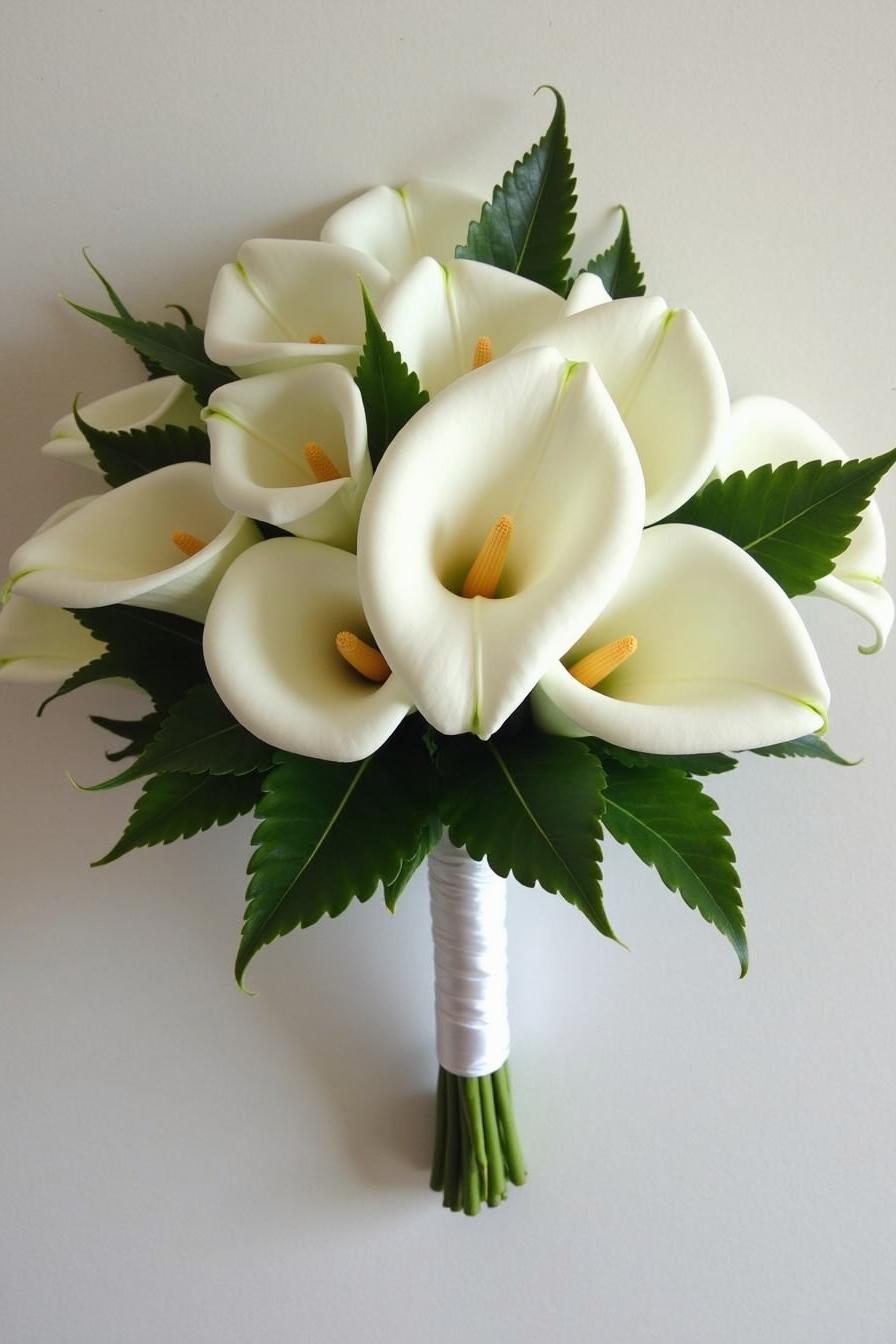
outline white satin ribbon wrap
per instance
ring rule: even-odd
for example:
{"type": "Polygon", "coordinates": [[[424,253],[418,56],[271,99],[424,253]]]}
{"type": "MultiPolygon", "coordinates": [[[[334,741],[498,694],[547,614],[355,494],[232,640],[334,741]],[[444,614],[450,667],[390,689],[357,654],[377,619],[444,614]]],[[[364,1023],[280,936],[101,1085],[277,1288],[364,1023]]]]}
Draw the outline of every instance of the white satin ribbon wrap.
{"type": "Polygon", "coordinates": [[[437,1053],[441,1067],[459,1077],[486,1076],[496,1071],[508,1059],[510,1039],[507,1000],[506,882],[489,868],[487,862],[472,860],[464,850],[454,847],[445,835],[429,855],[429,878],[434,949],[437,1053]]]}

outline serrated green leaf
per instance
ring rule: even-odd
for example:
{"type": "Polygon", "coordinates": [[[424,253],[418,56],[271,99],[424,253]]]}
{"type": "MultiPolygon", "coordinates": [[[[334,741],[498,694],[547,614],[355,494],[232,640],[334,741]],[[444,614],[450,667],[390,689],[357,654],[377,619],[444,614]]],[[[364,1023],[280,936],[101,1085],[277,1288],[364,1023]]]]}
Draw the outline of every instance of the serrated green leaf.
{"type": "MultiPolygon", "coordinates": [[[[113,287],[111,283],[91,259],[86,248],[82,248],[82,255],[93,273],[101,283],[118,314],[123,318],[133,320],[131,314],[113,287]]],[[[146,371],[149,380],[154,380],[166,375],[166,371],[160,364],[137,351],[137,355],[146,371]]]]}
{"type": "Polygon", "coordinates": [[[152,778],[145,784],[121,840],[103,857],[90,866],[104,866],[136,848],[168,843],[190,837],[215,825],[224,825],[253,809],[260,798],[263,777],[259,775],[221,776],[166,773],[152,778]]]}
{"type": "Polygon", "coordinates": [[[153,712],[138,720],[121,720],[95,715],[89,716],[93,723],[109,732],[126,740],[126,745],[119,750],[105,753],[107,759],[113,762],[137,755],[146,747],[158,730],[162,720],[158,713],[153,712]]]}
{"type": "Polygon", "coordinates": [[[452,844],[465,848],[475,860],[485,857],[494,871],[505,878],[511,871],[522,884],[558,893],[582,911],[598,931],[615,938],[602,904],[600,830],[604,772],[596,756],[578,740],[529,733],[509,738],[496,737],[485,742],[468,735],[441,741],[436,762],[443,777],[441,809],[452,844]]]}
{"type": "Polygon", "coordinates": [[[790,597],[810,592],[818,580],[833,571],[835,558],[844,551],[877,484],[896,461],[896,448],[876,457],[858,460],[783,464],[776,468],[766,464],[747,474],[740,470],[722,480],[712,480],[665,522],[693,524],[712,530],[742,546],[780,585],[790,597]]]}
{"type": "Polygon", "coordinates": [[[107,483],[114,488],[164,467],[183,462],[210,462],[209,436],[198,427],[152,426],[116,432],[100,430],[84,421],[75,404],[73,411],[77,426],[90,447],[107,483]]]}
{"type": "Polygon", "coordinates": [[[441,819],[436,814],[429,818],[420,836],[417,850],[402,866],[396,878],[391,882],[384,883],[384,897],[387,908],[394,914],[399,899],[416,871],[425,860],[440,838],[443,830],[441,819]]]}
{"type": "Polygon", "coordinates": [[[71,675],[38,709],[38,717],[52,701],[80,687],[107,679],[133,680],[150,695],[157,709],[166,710],[184,695],[191,686],[208,679],[202,653],[203,625],[172,614],[143,608],[116,604],[108,607],[72,610],[71,614],[106,648],[104,653],[71,675]]]}
{"type": "Polygon", "coordinates": [[[368,434],[368,448],[372,466],[375,470],[392,440],[403,426],[429,401],[428,393],[421,389],[417,374],[410,371],[386,335],[376,315],[366,289],[362,286],[366,324],[365,341],[355,378],[364,405],[368,434]]]}
{"type": "Polygon", "coordinates": [[[750,753],[766,757],[789,758],[798,757],[819,759],[843,766],[851,767],[860,763],[859,761],[850,761],[838,754],[818,735],[810,734],[786,742],[753,749],[750,753]]]}
{"type": "Polygon", "coordinates": [[[619,231],[613,243],[604,251],[589,261],[584,269],[600,278],[612,299],[642,296],[645,292],[643,271],[632,247],[628,215],[624,206],[619,205],[622,218],[619,231]]]}
{"type": "Polygon", "coordinates": [[[103,313],[66,299],[70,306],[83,315],[111,330],[139,353],[156,362],[169,374],[175,374],[192,387],[200,403],[205,405],[215,389],[235,380],[236,375],[229,369],[210,360],[205,353],[203,329],[193,325],[180,327],[172,323],[160,323],[141,321],[128,317],[103,313]]]}
{"type": "Polygon", "coordinates": [[[345,764],[277,753],[273,770],[266,776],[263,795],[255,811],[260,823],[254,834],[246,913],[234,972],[240,985],[251,958],[265,945],[298,927],[310,927],[326,914],[336,918],[355,899],[366,902],[382,882],[388,886],[398,880],[410,858],[419,850],[423,828],[433,806],[428,783],[433,769],[420,744],[399,731],[382,749],[360,762],[345,764]]]}
{"type": "Polygon", "coordinates": [[[229,712],[210,683],[205,682],[193,687],[182,700],[173,706],[137,761],[114,777],[91,787],[86,791],[102,791],[125,784],[146,775],[172,772],[194,774],[208,773],[212,775],[262,773],[271,768],[274,749],[253,736],[229,712]]]}
{"type": "Polygon", "coordinates": [[[494,190],[490,202],[484,203],[479,221],[470,223],[466,243],[456,248],[456,257],[483,262],[528,278],[565,297],[575,223],[576,183],[566,129],[564,100],[556,89],[552,90],[557,101],[554,116],[544,136],[513,167],[494,190]]]}
{"type": "Polygon", "coordinates": [[[620,843],[629,845],[643,862],[655,868],[666,887],[679,893],[690,908],[697,910],[727,938],[737,954],[743,976],[748,969],[748,952],[738,876],[734,866],[734,851],[726,838],[731,834],[717,812],[717,807],[698,781],[674,769],[651,767],[635,770],[611,764],[607,771],[604,820],[608,831],[620,843]]]}
{"type": "Polygon", "coordinates": [[[609,758],[627,767],[640,768],[652,766],[676,769],[692,775],[705,776],[725,773],[735,768],[738,763],[736,757],[720,753],[700,753],[685,755],[661,755],[636,751],[614,745],[595,738],[582,739],[602,758],[609,758]]]}

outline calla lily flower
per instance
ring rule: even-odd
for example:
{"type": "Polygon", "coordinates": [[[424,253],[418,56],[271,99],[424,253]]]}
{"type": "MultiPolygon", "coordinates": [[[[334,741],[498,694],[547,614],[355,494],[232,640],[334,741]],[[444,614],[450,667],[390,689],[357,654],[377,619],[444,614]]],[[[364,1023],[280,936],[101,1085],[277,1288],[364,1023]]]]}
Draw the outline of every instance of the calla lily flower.
{"type": "Polygon", "coordinates": [[[640,457],[646,484],[648,525],[663,519],[684,503],[708,478],[723,447],[729,414],[728,395],[723,371],[703,329],[691,311],[670,309],[661,298],[641,297],[606,302],[564,318],[520,343],[526,346],[553,345],[569,359],[593,364],[616,404],[640,457]]]}
{"type": "Polygon", "coordinates": [[[22,682],[57,686],[78,669],[102,654],[104,645],[92,637],[70,612],[13,595],[0,612],[0,681],[22,682]]]}
{"type": "Polygon", "coordinates": [[[584,269],[574,279],[565,303],[564,316],[572,316],[578,313],[613,301],[600,277],[584,269]]]}
{"type": "MultiPolygon", "coordinates": [[[[81,418],[96,429],[114,432],[145,428],[150,425],[201,426],[200,408],[190,387],[175,375],[146,381],[135,386],[111,394],[78,409],[81,418]]],[[[46,455],[65,460],[98,472],[99,467],[92,451],[76,423],[74,413],[68,413],[51,427],[49,440],[41,449],[46,455]]]]}
{"type": "Polygon", "coordinates": [[[611,399],[590,365],[570,366],[556,350],[541,348],[512,354],[451,386],[421,410],[393,440],[375,475],[362,512],[358,542],[361,595],[369,626],[387,663],[409,688],[415,704],[435,728],[449,735],[471,731],[486,739],[496,730],[614,594],[637,552],[644,516],[643,478],[634,448],[611,399]]]}
{"type": "Polygon", "coordinates": [[[353,550],[356,538],[358,515],[371,475],[364,410],[360,392],[348,372],[337,364],[317,364],[306,368],[282,371],[228,384],[215,391],[205,413],[210,435],[212,477],[217,495],[231,509],[299,535],[353,550]]]}
{"type": "Polygon", "coordinates": [[[18,595],[58,607],[87,608],[123,603],[177,613],[201,621],[218,581],[235,557],[261,537],[254,523],[227,510],[213,493],[210,467],[200,463],[180,463],[150,473],[98,497],[34,535],[15,552],[10,563],[11,577],[7,587],[18,595]]]}
{"type": "MultiPolygon", "coordinates": [[[[748,473],[765,463],[776,467],[788,462],[847,460],[847,455],[817,423],[796,407],[780,399],[764,396],[749,396],[732,405],[729,437],[718,462],[717,471],[721,478],[741,469],[748,473]]],[[[894,622],[894,600],[882,585],[886,559],[886,542],[883,522],[877,505],[872,499],[851,537],[847,549],[837,557],[832,573],[817,581],[814,592],[852,609],[869,621],[875,633],[873,644],[859,649],[864,653],[878,652],[884,645],[894,622]]]]}
{"type": "Polygon", "coordinates": [[[212,602],[204,632],[204,654],[209,673],[220,697],[239,721],[260,739],[286,751],[336,761],[358,761],[381,747],[411,708],[411,700],[400,679],[385,666],[376,681],[358,670],[338,653],[337,638],[348,633],[364,646],[371,661],[383,661],[366,643],[371,637],[359,595],[356,558],[349,553],[305,539],[278,538],[254,547],[241,556],[226,573],[212,602]]]}
{"type": "Polygon", "coordinates": [[[544,675],[532,701],[536,720],[545,731],[568,736],[595,735],[617,745],[640,751],[675,754],[745,750],[825,730],[830,696],[817,655],[795,608],[777,584],[745,551],[716,533],[690,525],[666,524],[645,530],[635,562],[616,594],[564,657],[544,675]],[[570,672],[597,650],[609,653],[630,640],[614,668],[592,689],[570,672]]]}
{"type": "Polygon", "coordinates": [[[441,262],[453,262],[457,245],[465,242],[470,222],[480,216],[483,198],[462,189],[429,180],[415,180],[398,189],[387,186],[378,186],[362,194],[332,214],[321,229],[321,241],[356,249],[376,259],[398,280],[423,256],[430,256],[441,262]]]}
{"type": "Polygon", "coordinates": [[[456,260],[445,266],[430,257],[423,257],[390,292],[378,314],[387,335],[410,369],[418,374],[422,387],[432,396],[474,368],[504,355],[531,333],[558,319],[564,310],[564,300],[547,288],[501,269],[473,261],[456,260]]]}
{"type": "Polygon", "coordinates": [[[341,363],[353,371],[363,346],[365,325],[360,279],[376,307],[391,282],[389,272],[377,261],[356,250],[320,242],[299,240],[259,239],[244,242],[235,261],[220,269],[211,295],[204,343],[209,358],[230,368],[243,377],[314,362],[327,361],[341,363]]]}

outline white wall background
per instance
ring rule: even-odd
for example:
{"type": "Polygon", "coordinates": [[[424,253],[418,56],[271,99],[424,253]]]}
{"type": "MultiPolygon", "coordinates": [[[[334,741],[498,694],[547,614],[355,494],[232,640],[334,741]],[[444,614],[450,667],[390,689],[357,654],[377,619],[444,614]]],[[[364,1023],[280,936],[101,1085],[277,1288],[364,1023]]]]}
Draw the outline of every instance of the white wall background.
{"type": "MultiPolygon", "coordinates": [[[[425,1187],[433,1069],[427,904],[419,880],[390,919],[378,901],[266,950],[253,971],[258,998],[241,997],[231,980],[251,822],[91,873],[88,865],[119,833],[130,798],[75,794],[64,775],[99,778],[105,741],[84,719],[110,697],[81,692],[33,722],[34,694],[4,689],[0,1043],[0,1337],[11,1344],[228,1344],[232,1341],[591,1341],[618,1344],[886,1344],[896,1340],[892,1139],[896,1089],[888,1040],[893,1028],[893,654],[861,659],[857,617],[813,603],[807,611],[834,688],[833,743],[866,761],[858,770],[754,760],[713,786],[737,841],[755,959],[744,983],[724,942],[624,852],[608,852],[608,908],[632,953],[603,942],[559,897],[512,891],[512,1000],[518,1104],[532,1177],[500,1211],[472,1220],[446,1215],[425,1187]]],[[[891,446],[896,419],[893,5],[887,0],[606,5],[332,0],[330,4],[180,0],[47,1],[7,8],[2,47],[3,537],[8,551],[85,481],[35,453],[49,424],[71,404],[134,380],[129,354],[59,304],[56,291],[98,299],[78,252],[85,243],[140,313],[177,299],[201,313],[215,269],[250,235],[312,234],[329,210],[362,187],[426,172],[487,188],[545,126],[551,102],[529,96],[545,80],[564,89],[579,172],[583,255],[611,234],[610,206],[626,201],[652,290],[699,312],[737,392],[770,391],[803,404],[856,456],[891,446]]],[[[896,486],[882,497],[892,527],[896,486]]]]}

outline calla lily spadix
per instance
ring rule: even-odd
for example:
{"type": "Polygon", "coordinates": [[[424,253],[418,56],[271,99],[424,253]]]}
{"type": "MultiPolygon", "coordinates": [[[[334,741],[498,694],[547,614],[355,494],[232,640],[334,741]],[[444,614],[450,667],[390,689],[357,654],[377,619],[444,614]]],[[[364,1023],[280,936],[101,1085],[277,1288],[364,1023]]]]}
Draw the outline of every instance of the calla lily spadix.
{"type": "MultiPolygon", "coordinates": [[[[144,381],[136,386],[118,391],[78,408],[81,418],[96,429],[115,432],[144,428],[150,425],[172,425],[186,428],[201,425],[200,408],[191,388],[175,375],[144,381]]],[[[98,472],[99,466],[71,411],[52,426],[49,440],[41,449],[46,455],[62,459],[98,472]]]]}
{"type": "Polygon", "coordinates": [[[724,373],[704,331],[691,311],[670,309],[661,298],[640,297],[599,304],[561,320],[520,342],[527,347],[543,343],[558,348],[567,358],[593,364],[617,406],[640,457],[646,484],[648,525],[667,516],[687,500],[707,479],[723,446],[730,409],[724,373]]]}
{"type": "Polygon", "coordinates": [[[774,581],[751,557],[729,540],[707,529],[668,523],[645,530],[633,567],[612,599],[564,657],[545,673],[532,700],[537,723],[548,732],[571,736],[593,735],[623,747],[646,752],[677,754],[743,750],[825,730],[830,696],[816,652],[793,604],[774,581]],[[591,689],[569,671],[593,651],[606,649],[627,636],[636,641],[637,647],[591,689]]]}
{"type": "Polygon", "coordinates": [[[321,229],[321,241],[353,248],[376,258],[398,281],[422,256],[430,256],[441,262],[453,262],[456,246],[466,240],[469,223],[480,216],[482,196],[446,184],[427,180],[415,180],[398,189],[387,186],[377,186],[357,197],[331,215],[321,229]]]}
{"type": "Polygon", "coordinates": [[[261,740],[294,753],[336,761],[358,761],[378,749],[396,729],[413,704],[405,686],[394,673],[381,680],[371,680],[366,663],[359,672],[340,654],[336,639],[349,634],[366,647],[371,637],[359,595],[356,557],[346,552],[306,539],[277,538],[252,548],[238,559],[225,576],[211,604],[204,632],[204,657],[217,692],[236,718],[261,740]]]}
{"type": "Polygon", "coordinates": [[[147,474],[94,499],[75,512],[37,533],[17,550],[10,561],[11,577],[8,587],[20,595],[58,607],[87,608],[122,603],[164,610],[202,621],[217,583],[234,558],[261,537],[254,523],[227,510],[213,493],[210,467],[200,463],[181,463],[147,474]]]}
{"type": "Polygon", "coordinates": [[[71,674],[103,652],[104,646],[92,637],[68,611],[36,602],[13,594],[0,611],[0,681],[25,682],[48,685],[59,685],[71,674]]]}
{"type": "Polygon", "coordinates": [[[571,366],[556,350],[541,348],[511,355],[452,385],[421,410],[394,439],[374,477],[361,517],[358,550],[361,594],[370,629],[390,667],[408,687],[414,703],[433,727],[446,734],[473,732],[484,738],[494,733],[531,690],[547,667],[564,653],[615,592],[636,554],[644,518],[644,483],[636,452],[612,401],[590,365],[571,366]],[[463,585],[479,557],[500,569],[495,596],[463,596],[463,585]]]}
{"type": "Polygon", "coordinates": [[[371,475],[363,401],[356,385],[347,370],[336,364],[317,364],[305,368],[276,372],[224,385],[213,394],[205,413],[210,437],[212,477],[218,497],[230,508],[298,535],[354,549],[358,516],[371,475]]]}
{"type": "Polygon", "coordinates": [[[388,336],[410,369],[417,373],[423,388],[432,396],[483,362],[481,342],[488,342],[488,359],[501,357],[534,332],[553,322],[564,311],[564,301],[549,289],[507,271],[473,261],[456,260],[446,265],[424,256],[390,292],[377,313],[388,336]]]}
{"type": "Polygon", "coordinates": [[[256,238],[241,245],[236,262],[221,267],[211,295],[204,344],[210,358],[233,369],[243,377],[314,362],[338,362],[353,371],[364,343],[365,325],[361,283],[365,286],[376,308],[390,283],[390,273],[374,259],[354,249],[313,241],[256,238]]]}
{"type": "MultiPolygon", "coordinates": [[[[766,463],[776,467],[786,462],[845,461],[848,456],[822,427],[797,407],[777,398],[750,395],[735,402],[731,408],[730,433],[717,465],[718,476],[725,477],[739,470],[749,472],[766,463]]],[[[894,623],[894,602],[882,584],[886,561],[886,542],[883,522],[877,504],[872,500],[866,509],[845,550],[836,559],[833,572],[817,581],[814,592],[852,609],[869,621],[875,633],[873,644],[859,649],[864,653],[878,652],[884,645],[894,623]]]]}

